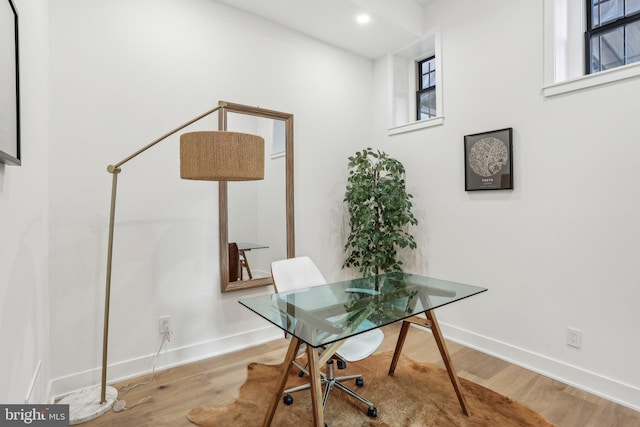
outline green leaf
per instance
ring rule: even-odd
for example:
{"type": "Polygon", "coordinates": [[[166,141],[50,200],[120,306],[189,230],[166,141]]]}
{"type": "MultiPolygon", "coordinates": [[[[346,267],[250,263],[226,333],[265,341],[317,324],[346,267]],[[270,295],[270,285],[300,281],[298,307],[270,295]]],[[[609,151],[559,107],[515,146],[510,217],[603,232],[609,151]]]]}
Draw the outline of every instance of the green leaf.
{"type": "Polygon", "coordinates": [[[360,267],[359,271],[366,276],[383,271],[395,271],[401,268],[402,262],[397,259],[397,248],[406,248],[415,249],[416,245],[413,238],[406,229],[411,225],[417,225],[418,221],[411,211],[412,205],[410,200],[413,196],[406,192],[404,175],[405,169],[401,162],[390,157],[382,151],[367,148],[348,158],[349,172],[344,200],[349,214],[349,234],[345,246],[346,258],[343,266],[360,267]]]}

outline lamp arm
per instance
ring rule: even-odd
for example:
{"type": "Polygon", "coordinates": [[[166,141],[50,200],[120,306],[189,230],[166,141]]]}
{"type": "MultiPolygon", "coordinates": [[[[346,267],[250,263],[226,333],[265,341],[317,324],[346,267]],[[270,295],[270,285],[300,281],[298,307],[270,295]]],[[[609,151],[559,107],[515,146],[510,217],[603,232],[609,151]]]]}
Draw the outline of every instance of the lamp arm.
{"type": "Polygon", "coordinates": [[[158,143],[172,135],[188,126],[213,113],[228,105],[224,102],[219,102],[218,106],[208,111],[185,123],[160,137],[119,162],[113,165],[109,165],[107,169],[110,173],[113,173],[121,167],[122,165],[158,143]]]}
{"type": "Polygon", "coordinates": [[[112,174],[112,185],[110,210],[108,239],[106,277],[104,318],[103,341],[102,366],[101,391],[100,404],[104,404],[106,400],[107,362],[109,321],[112,264],[113,244],[117,187],[117,177],[121,170],[120,166],[172,135],[199,120],[227,106],[226,102],[219,102],[218,106],[200,115],[158,138],[139,150],[117,163],[107,167],[108,172],[112,174]]]}

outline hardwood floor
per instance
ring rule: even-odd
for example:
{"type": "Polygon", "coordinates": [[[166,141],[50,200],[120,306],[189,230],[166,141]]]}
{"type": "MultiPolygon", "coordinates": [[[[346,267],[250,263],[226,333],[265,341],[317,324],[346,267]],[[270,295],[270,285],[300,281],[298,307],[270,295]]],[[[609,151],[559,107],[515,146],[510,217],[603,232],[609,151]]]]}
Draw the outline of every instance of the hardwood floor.
{"type": "MultiPolygon", "coordinates": [[[[83,424],[87,427],[117,426],[122,427],[195,427],[186,419],[186,414],[190,409],[200,405],[233,401],[246,376],[246,366],[251,362],[274,364],[280,363],[284,356],[288,342],[284,339],[214,358],[158,372],[151,384],[139,386],[125,394],[119,392],[119,399],[126,399],[128,407],[147,396],[153,397],[149,400],[125,411],[117,412],[110,411],[96,420],[83,424]]],[[[447,344],[459,376],[468,379],[525,404],[559,427],[640,427],[640,413],[490,356],[448,341],[447,344]]],[[[417,361],[434,363],[443,366],[437,347],[429,332],[412,328],[408,335],[403,354],[417,361]]],[[[385,339],[378,352],[392,351],[400,328],[397,324],[383,328],[385,339]]],[[[113,385],[119,390],[128,384],[147,381],[149,376],[113,385]]]]}

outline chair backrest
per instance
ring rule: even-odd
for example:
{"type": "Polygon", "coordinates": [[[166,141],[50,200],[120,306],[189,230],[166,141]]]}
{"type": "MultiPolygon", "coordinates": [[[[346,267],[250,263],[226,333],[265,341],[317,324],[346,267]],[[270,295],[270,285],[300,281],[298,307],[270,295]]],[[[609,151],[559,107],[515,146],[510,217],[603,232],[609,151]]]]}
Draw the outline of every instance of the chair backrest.
{"type": "Polygon", "coordinates": [[[233,243],[229,243],[229,247],[228,251],[229,257],[229,281],[234,282],[241,278],[241,272],[238,247],[236,243],[232,242],[233,243]]]}
{"type": "Polygon", "coordinates": [[[287,292],[306,288],[319,285],[326,284],[326,281],[321,272],[310,258],[306,256],[291,258],[272,262],[271,267],[272,276],[274,283],[277,292],[287,292]]]}

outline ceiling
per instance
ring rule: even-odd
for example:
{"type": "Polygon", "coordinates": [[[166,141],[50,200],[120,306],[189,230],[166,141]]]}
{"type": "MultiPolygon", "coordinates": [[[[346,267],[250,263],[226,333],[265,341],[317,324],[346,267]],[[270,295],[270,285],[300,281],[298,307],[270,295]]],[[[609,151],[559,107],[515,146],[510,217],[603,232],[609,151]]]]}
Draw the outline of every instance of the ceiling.
{"type": "Polygon", "coordinates": [[[424,35],[423,20],[423,6],[435,0],[261,0],[217,0],[220,2],[263,18],[367,58],[375,59],[402,48],[420,39],[424,35]],[[369,23],[363,25],[356,23],[356,16],[366,12],[371,18],[369,23]]]}

